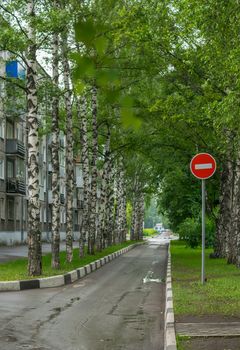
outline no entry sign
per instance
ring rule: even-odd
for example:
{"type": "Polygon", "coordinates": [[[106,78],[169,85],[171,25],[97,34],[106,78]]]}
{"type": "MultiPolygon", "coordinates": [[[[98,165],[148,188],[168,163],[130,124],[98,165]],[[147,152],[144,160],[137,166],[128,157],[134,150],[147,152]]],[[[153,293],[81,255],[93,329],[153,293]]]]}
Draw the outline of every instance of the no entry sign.
{"type": "Polygon", "coordinates": [[[206,153],[199,153],[193,157],[191,161],[190,166],[191,171],[194,176],[200,179],[206,179],[211,177],[214,173],[216,169],[216,162],[215,160],[210,154],[206,153]]]}
{"type": "Polygon", "coordinates": [[[202,180],[202,235],[202,264],[201,281],[203,285],[205,282],[205,179],[210,178],[214,173],[216,169],[216,162],[215,160],[210,154],[206,153],[199,153],[193,157],[190,164],[190,168],[193,175],[197,178],[202,180]]]}

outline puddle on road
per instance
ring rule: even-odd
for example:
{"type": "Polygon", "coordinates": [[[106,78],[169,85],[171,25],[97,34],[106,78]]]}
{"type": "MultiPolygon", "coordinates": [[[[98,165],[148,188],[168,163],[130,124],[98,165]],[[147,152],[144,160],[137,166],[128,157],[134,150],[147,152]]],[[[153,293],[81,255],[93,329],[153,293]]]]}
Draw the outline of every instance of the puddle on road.
{"type": "Polygon", "coordinates": [[[49,347],[45,348],[47,347],[43,347],[38,345],[25,344],[21,344],[23,345],[18,345],[16,349],[35,350],[50,350],[50,348],[49,347]]]}
{"type": "Polygon", "coordinates": [[[148,271],[147,275],[143,278],[143,283],[145,283],[143,284],[152,282],[159,283],[163,283],[164,281],[164,279],[158,278],[153,278],[153,274],[155,274],[151,271],[148,271]]]}

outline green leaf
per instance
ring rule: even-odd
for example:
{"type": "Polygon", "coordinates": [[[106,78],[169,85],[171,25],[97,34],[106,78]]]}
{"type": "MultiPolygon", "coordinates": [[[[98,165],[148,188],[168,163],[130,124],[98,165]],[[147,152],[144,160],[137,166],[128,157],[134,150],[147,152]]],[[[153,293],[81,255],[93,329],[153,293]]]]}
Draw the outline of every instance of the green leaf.
{"type": "Polygon", "coordinates": [[[98,71],[96,75],[97,82],[100,86],[105,87],[109,85],[114,86],[118,86],[120,82],[119,80],[119,76],[116,70],[100,70],[102,71],[98,71]]]}
{"type": "Polygon", "coordinates": [[[96,29],[92,20],[84,21],[79,20],[74,26],[75,30],[75,37],[78,42],[81,42],[88,46],[92,45],[94,39],[96,34],[96,29]]]}
{"type": "Polygon", "coordinates": [[[85,88],[85,83],[84,85],[83,81],[79,80],[76,80],[74,84],[74,89],[76,93],[76,94],[81,95],[85,88]]]}
{"type": "Polygon", "coordinates": [[[138,129],[140,128],[142,123],[140,119],[135,116],[132,109],[130,108],[122,107],[120,110],[121,121],[124,127],[127,128],[131,128],[138,129]]]}
{"type": "Polygon", "coordinates": [[[104,55],[108,46],[108,41],[107,39],[103,37],[100,37],[94,40],[94,45],[98,54],[101,56],[104,55]]]}
{"type": "Polygon", "coordinates": [[[73,78],[76,79],[82,78],[85,77],[94,77],[95,73],[95,63],[93,59],[93,58],[85,56],[75,55],[75,59],[76,63],[75,68],[73,74],[73,78]]]}

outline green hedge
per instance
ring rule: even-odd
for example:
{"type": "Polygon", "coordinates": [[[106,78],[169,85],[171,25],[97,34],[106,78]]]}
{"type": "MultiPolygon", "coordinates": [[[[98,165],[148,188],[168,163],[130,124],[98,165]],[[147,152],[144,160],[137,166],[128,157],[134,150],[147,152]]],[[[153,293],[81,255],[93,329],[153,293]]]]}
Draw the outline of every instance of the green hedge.
{"type": "Polygon", "coordinates": [[[151,228],[147,228],[143,230],[143,236],[145,236],[146,237],[155,235],[157,232],[155,229],[151,228]]]}

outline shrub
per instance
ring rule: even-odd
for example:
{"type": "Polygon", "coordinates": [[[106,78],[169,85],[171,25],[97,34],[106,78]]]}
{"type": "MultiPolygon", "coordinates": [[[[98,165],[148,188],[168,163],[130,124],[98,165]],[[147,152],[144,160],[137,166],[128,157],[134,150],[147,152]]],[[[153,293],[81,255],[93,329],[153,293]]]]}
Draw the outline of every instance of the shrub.
{"type": "Polygon", "coordinates": [[[155,229],[151,228],[146,228],[148,229],[144,229],[143,232],[143,236],[148,237],[146,236],[151,236],[157,233],[157,231],[155,229]]]}
{"type": "MultiPolygon", "coordinates": [[[[202,232],[201,225],[201,219],[199,218],[186,218],[178,227],[177,234],[178,232],[179,236],[180,240],[182,240],[186,241],[186,244],[192,248],[196,248],[197,246],[201,245],[202,238],[201,230],[202,232]]],[[[207,217],[206,220],[206,232],[205,245],[207,248],[213,246],[215,233],[215,224],[213,219],[207,217]]]]}

